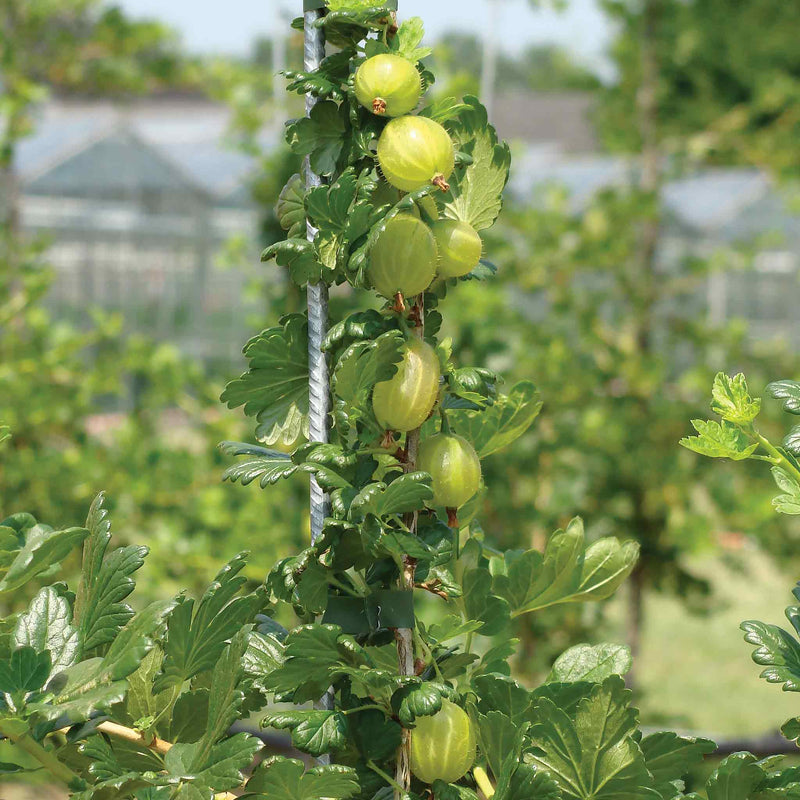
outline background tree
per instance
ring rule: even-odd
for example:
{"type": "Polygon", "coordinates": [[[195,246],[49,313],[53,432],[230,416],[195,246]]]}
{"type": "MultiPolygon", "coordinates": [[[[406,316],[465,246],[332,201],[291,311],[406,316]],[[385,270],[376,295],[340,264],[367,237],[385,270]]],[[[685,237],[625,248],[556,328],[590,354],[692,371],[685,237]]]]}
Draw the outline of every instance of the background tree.
{"type": "Polygon", "coordinates": [[[693,156],[724,164],[746,163],[765,166],[791,178],[800,175],[800,159],[795,145],[800,128],[800,58],[793,37],[800,24],[800,8],[795,4],[772,0],[732,3],[722,0],[658,0],[657,4],[624,0],[604,0],[603,5],[620,29],[612,51],[619,78],[605,96],[598,119],[607,145],[632,153],[643,146],[642,131],[633,123],[637,115],[637,94],[643,79],[644,31],[652,14],[658,15],[658,30],[651,46],[660,66],[656,82],[658,138],[671,149],[685,150],[687,143],[693,156]]]}

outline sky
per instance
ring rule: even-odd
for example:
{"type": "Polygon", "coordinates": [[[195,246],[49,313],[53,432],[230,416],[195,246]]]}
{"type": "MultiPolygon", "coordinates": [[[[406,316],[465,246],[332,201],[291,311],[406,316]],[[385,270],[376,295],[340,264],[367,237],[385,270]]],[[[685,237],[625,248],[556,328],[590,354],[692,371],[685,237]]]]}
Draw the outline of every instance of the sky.
{"type": "MultiPolygon", "coordinates": [[[[283,10],[287,16],[296,16],[301,0],[201,0],[116,0],[133,16],[146,16],[159,18],[179,31],[187,48],[196,53],[245,54],[255,37],[274,34],[283,10]]],[[[565,47],[581,62],[605,75],[610,71],[604,55],[612,32],[595,0],[571,0],[567,11],[533,10],[528,0],[501,0],[497,3],[498,31],[502,50],[518,51],[531,43],[556,43],[565,47]]],[[[487,0],[400,0],[400,17],[419,16],[424,17],[429,39],[434,42],[446,30],[459,29],[480,34],[488,28],[489,16],[487,0]]]]}

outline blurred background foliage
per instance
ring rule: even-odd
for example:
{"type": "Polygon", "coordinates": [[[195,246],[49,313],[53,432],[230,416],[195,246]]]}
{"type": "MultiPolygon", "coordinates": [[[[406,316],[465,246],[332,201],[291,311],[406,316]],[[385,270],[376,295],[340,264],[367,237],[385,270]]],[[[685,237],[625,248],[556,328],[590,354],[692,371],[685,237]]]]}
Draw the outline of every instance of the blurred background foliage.
{"type": "MultiPolygon", "coordinates": [[[[486,255],[499,266],[497,281],[471,284],[441,307],[459,362],[491,366],[512,382],[531,377],[546,399],[536,430],[485,463],[486,492],[480,519],[487,539],[501,547],[542,546],[548,533],[580,513],[592,534],[639,538],[644,557],[627,590],[607,608],[547,613],[523,624],[516,670],[523,679],[545,672],[557,653],[576,641],[625,638],[640,655],[635,675],[647,721],[744,734],[765,731],[783,719],[774,693],[756,683],[744,646],[738,648],[737,615],[775,617],[784,597],[763,597],[781,571],[796,571],[798,531],[772,514],[770,480],[758,470],[724,470],[677,447],[690,418],[706,416],[708,388],[715,371],[744,369],[755,388],[775,377],[797,377],[797,361],[789,348],[751,338],[741,320],[711,321],[697,294],[717,270],[752,258],[749,241],[730,244],[708,253],[687,252],[665,265],[659,251],[668,222],[661,189],[665,181],[702,164],[758,166],[789,186],[797,171],[797,136],[800,123],[800,57],[790,32],[798,30],[798,8],[771,0],[735,4],[722,0],[606,0],[602,5],[618,26],[612,53],[617,79],[604,82],[562,49],[548,45],[497,55],[496,85],[506,92],[579,90],[590,93],[604,147],[630,157],[627,179],[576,206],[555,183],[527,203],[511,195],[501,223],[486,243],[486,255]],[[723,688],[748,693],[732,715],[703,689],[703,648],[710,642],[723,688]]],[[[221,388],[240,371],[241,363],[203,365],[173,345],[125,333],[123,319],[107,310],[86,308],[81,324],[67,323],[45,301],[55,274],[45,241],[33,241],[20,230],[15,148],[35,127],[35,109],[49,92],[64,97],[129,97],[164,92],[193,93],[227,103],[232,110],[226,142],[254,160],[248,186],[259,213],[260,247],[282,235],[273,210],[277,194],[298,166],[295,158],[262,135],[265,127],[300,110],[275,94],[274,64],[300,65],[301,39],[255,41],[250,59],[201,58],[184,53],[175,34],[159,22],[141,22],[98,0],[0,0],[3,220],[0,248],[0,422],[13,430],[0,465],[0,516],[23,509],[52,524],[80,522],[97,490],[105,489],[119,540],[145,542],[152,550],[140,597],[200,589],[223,561],[241,549],[253,551],[249,575],[255,581],[307,535],[307,489],[302,480],[269,489],[221,485],[224,462],[216,443],[249,436],[243,420],[218,404],[221,388]]],[[[270,266],[256,263],[251,244],[232,238],[217,263],[246,272],[247,325],[254,333],[305,302],[270,266]]],[[[454,31],[435,46],[436,94],[461,95],[478,91],[485,52],[478,37],[454,31]]],[[[338,316],[352,301],[342,290],[331,301],[338,316]]]]}

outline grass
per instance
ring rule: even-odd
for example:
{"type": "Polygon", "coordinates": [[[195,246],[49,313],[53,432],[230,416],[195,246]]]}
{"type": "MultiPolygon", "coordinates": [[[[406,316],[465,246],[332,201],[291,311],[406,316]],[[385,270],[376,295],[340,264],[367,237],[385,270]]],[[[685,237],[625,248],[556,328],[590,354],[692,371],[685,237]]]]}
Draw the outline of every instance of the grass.
{"type": "Polygon", "coordinates": [[[786,626],[784,608],[794,601],[791,592],[797,577],[785,575],[759,550],[747,549],[736,556],[743,569],[720,556],[694,561],[691,566],[713,583],[715,604],[708,615],[691,614],[675,599],[653,594],[646,598],[646,619],[638,672],[641,687],[640,702],[643,723],[647,725],[665,724],[705,733],[713,738],[758,736],[776,731],[785,720],[800,713],[800,694],[786,692],[758,677],[761,668],[750,659],[753,648],[744,641],[739,625],[743,620],[754,619],[786,626]]]}

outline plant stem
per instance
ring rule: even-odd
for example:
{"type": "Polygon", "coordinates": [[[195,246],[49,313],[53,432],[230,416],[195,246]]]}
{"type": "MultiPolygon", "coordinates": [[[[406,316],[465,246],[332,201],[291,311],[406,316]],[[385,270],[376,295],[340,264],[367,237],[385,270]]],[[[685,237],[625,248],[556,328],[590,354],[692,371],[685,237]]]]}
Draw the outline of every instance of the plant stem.
{"type": "Polygon", "coordinates": [[[350,596],[359,599],[363,599],[364,595],[359,593],[331,576],[327,576],[327,581],[329,584],[338,588],[350,596]]]}
{"type": "Polygon", "coordinates": [[[792,475],[799,484],[800,482],[800,471],[764,436],[756,431],[756,436],[758,441],[770,455],[773,464],[781,467],[792,475]]]}
{"type": "MultiPolygon", "coordinates": [[[[410,731],[403,729],[402,742],[397,755],[395,775],[395,800],[400,800],[409,790],[411,781],[410,760],[410,731]]],[[[399,675],[404,676],[411,676],[415,674],[414,663],[414,641],[413,630],[408,628],[398,628],[395,633],[398,657],[399,675]]],[[[415,471],[421,429],[418,428],[408,433],[406,441],[406,462],[404,466],[406,473],[415,471]]],[[[406,556],[403,560],[400,576],[400,589],[414,592],[416,561],[406,556]]],[[[420,295],[416,299],[412,310],[420,323],[414,327],[412,334],[422,339],[424,335],[424,296],[420,295]]],[[[411,534],[415,536],[417,529],[418,513],[414,512],[406,515],[405,524],[411,534]]]]}
{"type": "Polygon", "coordinates": [[[118,724],[113,722],[106,721],[99,724],[98,730],[111,736],[136,744],[141,745],[163,756],[170,750],[173,745],[169,742],[155,737],[149,738],[138,731],[118,724]]]}
{"type": "Polygon", "coordinates": [[[381,769],[372,761],[368,761],[367,766],[387,782],[391,786],[395,789],[395,792],[400,794],[401,798],[407,791],[389,775],[381,769]]]}
{"type": "Polygon", "coordinates": [[[10,725],[4,725],[0,720],[0,733],[11,741],[17,747],[35,759],[55,777],[73,789],[85,786],[85,781],[68,767],[59,761],[52,751],[48,750],[41,744],[31,737],[28,727],[20,732],[10,725]]]}

